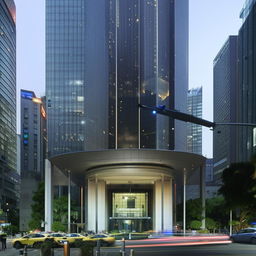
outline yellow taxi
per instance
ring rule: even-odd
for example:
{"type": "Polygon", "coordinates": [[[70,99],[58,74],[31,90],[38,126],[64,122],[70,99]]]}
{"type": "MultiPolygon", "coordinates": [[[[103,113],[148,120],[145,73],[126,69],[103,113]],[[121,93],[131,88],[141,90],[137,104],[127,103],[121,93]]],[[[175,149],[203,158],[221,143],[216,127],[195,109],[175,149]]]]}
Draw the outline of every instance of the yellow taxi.
{"type": "Polygon", "coordinates": [[[107,235],[105,234],[94,234],[96,235],[91,235],[84,237],[83,241],[86,242],[95,242],[95,245],[99,239],[100,242],[100,245],[103,246],[109,246],[114,244],[115,242],[115,238],[107,235]]]}
{"type": "Polygon", "coordinates": [[[47,239],[52,241],[55,246],[58,246],[59,245],[59,241],[63,239],[65,239],[66,234],[65,233],[61,233],[57,232],[59,233],[48,233],[47,235],[47,239]]]}
{"type": "Polygon", "coordinates": [[[20,238],[13,239],[12,242],[13,247],[17,249],[23,248],[25,246],[31,246],[35,248],[39,248],[44,241],[48,238],[48,234],[36,233],[33,233],[26,235],[20,238]]]}
{"type": "Polygon", "coordinates": [[[74,245],[75,242],[81,240],[79,241],[83,241],[83,240],[85,237],[80,234],[76,233],[70,233],[66,234],[62,237],[61,238],[59,237],[54,238],[54,241],[59,245],[63,245],[65,241],[69,242],[69,243],[71,246],[74,245]]]}

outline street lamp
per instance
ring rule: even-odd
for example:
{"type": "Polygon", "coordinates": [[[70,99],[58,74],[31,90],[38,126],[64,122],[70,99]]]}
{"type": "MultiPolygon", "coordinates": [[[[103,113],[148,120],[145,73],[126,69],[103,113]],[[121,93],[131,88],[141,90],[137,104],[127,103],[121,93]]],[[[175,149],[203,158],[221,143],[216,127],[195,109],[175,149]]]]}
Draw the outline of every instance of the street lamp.
{"type": "MultiPolygon", "coordinates": [[[[143,108],[143,109],[152,111],[152,113],[156,115],[157,114],[163,115],[186,122],[188,122],[204,126],[210,128],[213,130],[218,126],[247,126],[256,127],[256,123],[229,123],[213,122],[203,119],[197,117],[192,115],[175,110],[173,110],[167,109],[165,105],[157,106],[150,106],[139,104],[138,103],[139,108],[143,108]]],[[[232,233],[232,210],[230,210],[230,236],[232,233]]],[[[218,134],[221,131],[217,131],[218,134]]]]}
{"type": "Polygon", "coordinates": [[[168,116],[175,119],[200,125],[210,128],[215,129],[217,125],[218,126],[226,125],[233,126],[249,126],[256,127],[256,123],[225,123],[213,122],[185,113],[175,110],[167,109],[165,105],[157,106],[150,106],[139,104],[138,103],[139,108],[141,108],[152,111],[153,114],[158,114],[168,116]]]}

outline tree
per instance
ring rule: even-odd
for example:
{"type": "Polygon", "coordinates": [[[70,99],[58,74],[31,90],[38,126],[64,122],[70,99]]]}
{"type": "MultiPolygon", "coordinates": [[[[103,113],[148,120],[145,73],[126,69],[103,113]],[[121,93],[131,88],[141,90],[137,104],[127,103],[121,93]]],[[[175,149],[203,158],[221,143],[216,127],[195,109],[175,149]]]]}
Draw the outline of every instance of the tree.
{"type": "Polygon", "coordinates": [[[210,218],[206,218],[206,226],[207,230],[213,231],[211,230],[216,231],[214,230],[220,227],[218,223],[219,222],[217,222],[214,220],[210,218]]]}
{"type": "MultiPolygon", "coordinates": [[[[53,226],[53,230],[60,231],[66,231],[66,225],[68,222],[68,197],[66,196],[62,196],[53,200],[53,221],[54,219],[53,226]]],[[[73,220],[77,219],[77,211],[75,210],[75,206],[74,201],[71,200],[71,220],[73,220]]]]}
{"type": "Polygon", "coordinates": [[[53,204],[53,219],[54,221],[63,223],[67,223],[68,213],[68,197],[66,196],[61,196],[61,197],[54,199],[53,204]]]}
{"type": "Polygon", "coordinates": [[[201,228],[202,224],[202,222],[198,220],[194,220],[189,223],[189,227],[194,230],[199,230],[201,228]]]}
{"type": "Polygon", "coordinates": [[[229,209],[234,210],[239,214],[240,228],[246,226],[250,218],[251,213],[256,211],[256,201],[255,192],[256,186],[255,171],[255,167],[253,163],[247,162],[243,162],[241,163],[237,163],[231,164],[229,168],[227,168],[223,171],[222,178],[223,183],[219,191],[223,196],[225,200],[226,205],[229,209]]]}
{"type": "Polygon", "coordinates": [[[61,231],[59,232],[65,232],[66,231],[66,227],[63,223],[55,221],[56,222],[53,222],[52,226],[52,230],[57,232],[61,231]]]}
{"type": "Polygon", "coordinates": [[[35,192],[34,193],[32,198],[33,202],[33,203],[31,206],[32,210],[31,219],[29,223],[29,228],[32,229],[40,229],[42,220],[44,220],[44,201],[45,193],[44,186],[44,182],[40,182],[38,186],[38,190],[35,192]]]}
{"type": "Polygon", "coordinates": [[[229,218],[229,213],[230,209],[226,206],[226,203],[223,197],[222,196],[218,196],[218,197],[211,198],[206,200],[206,214],[207,218],[209,218],[215,221],[217,226],[221,227],[225,227],[228,226],[229,218]]]}
{"type": "MultiPolygon", "coordinates": [[[[202,201],[199,197],[198,199],[191,199],[186,201],[186,219],[188,223],[195,220],[202,221],[202,201]]],[[[201,224],[202,226],[202,223],[201,224]]]]}

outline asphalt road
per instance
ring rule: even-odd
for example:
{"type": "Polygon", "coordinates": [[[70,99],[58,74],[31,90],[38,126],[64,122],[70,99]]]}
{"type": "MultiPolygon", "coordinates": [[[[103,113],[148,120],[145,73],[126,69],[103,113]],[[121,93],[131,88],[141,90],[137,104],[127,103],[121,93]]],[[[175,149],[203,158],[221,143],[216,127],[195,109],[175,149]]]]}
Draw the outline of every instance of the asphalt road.
{"type": "MultiPolygon", "coordinates": [[[[222,245],[210,245],[190,246],[186,246],[156,247],[151,247],[135,248],[134,251],[135,251],[134,256],[187,256],[185,255],[192,256],[227,256],[225,255],[233,256],[237,256],[256,255],[256,245],[246,244],[242,244],[232,243],[234,244],[222,245]]],[[[101,252],[101,256],[120,256],[120,248],[110,247],[112,248],[104,248],[101,252]]],[[[18,256],[20,251],[13,248],[12,249],[10,244],[7,244],[9,248],[5,251],[0,251],[0,256],[18,256]]],[[[39,250],[29,249],[28,252],[28,256],[40,256],[39,250]]],[[[63,256],[63,249],[60,248],[55,250],[54,256],[63,256]]],[[[79,256],[79,249],[71,249],[71,256],[79,256]]],[[[127,256],[129,256],[129,248],[127,251],[127,256]]]]}

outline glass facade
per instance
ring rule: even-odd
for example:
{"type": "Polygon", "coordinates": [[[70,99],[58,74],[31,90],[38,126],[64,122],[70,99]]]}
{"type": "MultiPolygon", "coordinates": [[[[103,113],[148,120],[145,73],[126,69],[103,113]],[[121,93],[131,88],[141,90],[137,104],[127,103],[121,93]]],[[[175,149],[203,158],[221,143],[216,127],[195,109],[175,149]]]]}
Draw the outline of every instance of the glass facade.
{"type": "Polygon", "coordinates": [[[111,0],[109,6],[109,91],[110,95],[109,102],[109,148],[148,148],[173,149],[173,135],[169,132],[173,126],[173,121],[168,118],[160,116],[152,116],[152,114],[143,110],[138,110],[138,103],[152,106],[159,105],[165,105],[169,108],[174,108],[174,1],[157,0],[141,1],[135,0],[129,1],[111,0]]]}
{"type": "Polygon", "coordinates": [[[16,175],[16,131],[16,36],[15,13],[15,5],[13,0],[4,0],[0,2],[0,209],[2,204],[7,203],[10,205],[15,205],[17,201],[17,195],[16,186],[18,181],[16,175]]]}
{"type": "MultiPolygon", "coordinates": [[[[214,76],[214,121],[218,123],[234,123],[238,122],[237,116],[238,114],[238,99],[237,64],[237,36],[230,36],[217,55],[214,61],[214,68],[213,72],[214,76]]],[[[214,167],[215,179],[220,181],[222,172],[230,163],[238,161],[237,156],[237,141],[238,137],[237,132],[240,127],[221,125],[215,128],[213,132],[213,145],[214,167]]]]}
{"type": "MultiPolygon", "coordinates": [[[[190,123],[187,123],[187,151],[192,153],[201,154],[202,154],[202,126],[190,123]]],[[[188,114],[201,118],[202,118],[202,87],[195,89],[191,89],[188,91],[187,102],[187,110],[188,114]]]]}
{"type": "Polygon", "coordinates": [[[135,0],[129,1],[111,0],[107,3],[103,1],[99,1],[96,8],[89,2],[83,0],[75,1],[46,1],[46,86],[48,117],[49,145],[49,155],[53,156],[61,153],[108,148],[147,148],[174,149],[173,120],[167,117],[159,116],[153,116],[145,110],[139,110],[138,104],[157,105],[165,105],[169,108],[174,108],[174,1],[164,0],[155,0],[143,1],[135,0]],[[106,134],[106,143],[93,145],[92,141],[106,134]],[[94,19],[96,12],[100,12],[105,18],[94,19]],[[108,120],[103,123],[99,122],[107,116],[108,120]],[[104,94],[108,94],[108,99],[104,99],[104,94]],[[101,111],[98,107],[109,110],[101,111]],[[98,56],[98,51],[103,54],[98,56]],[[96,58],[101,63],[96,63],[96,58]]]}
{"type": "Polygon", "coordinates": [[[46,94],[47,100],[49,153],[50,156],[66,152],[83,151],[85,147],[85,105],[85,12],[85,0],[79,0],[74,1],[66,0],[60,1],[58,0],[46,1],[46,94]]]}
{"type": "MultiPolygon", "coordinates": [[[[143,109],[139,109],[138,104],[143,104],[151,106],[164,105],[168,108],[174,109],[175,104],[174,100],[175,94],[174,82],[175,70],[175,0],[149,0],[145,1],[137,0],[99,0],[95,1],[85,0],[46,0],[46,83],[48,138],[48,146],[49,158],[64,153],[109,149],[137,148],[174,150],[174,120],[165,116],[157,116],[143,109]]],[[[126,225],[135,230],[143,230],[152,228],[153,205],[148,198],[147,189],[131,195],[123,190],[121,185],[112,196],[108,196],[108,216],[110,216],[110,227],[121,229],[126,225]],[[127,194],[121,196],[121,191],[127,194]],[[127,200],[122,198],[128,196],[127,200]],[[121,220],[115,218],[126,218],[121,220]]],[[[184,97],[183,104],[187,103],[184,97]]]]}
{"type": "Polygon", "coordinates": [[[148,194],[146,193],[113,193],[112,206],[112,216],[115,217],[130,218],[128,217],[137,218],[144,217],[148,217],[148,194]]]}
{"type": "MultiPolygon", "coordinates": [[[[246,123],[256,123],[256,86],[255,88],[256,80],[255,74],[256,48],[256,36],[255,32],[256,26],[256,1],[249,1],[250,5],[249,11],[239,32],[238,41],[238,51],[239,87],[239,109],[238,107],[239,115],[239,122],[246,123]]],[[[256,147],[253,142],[253,127],[248,127],[244,126],[244,127],[239,128],[238,142],[238,146],[239,150],[238,155],[239,161],[246,161],[250,160],[252,156],[256,154],[256,147]]]]}

